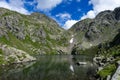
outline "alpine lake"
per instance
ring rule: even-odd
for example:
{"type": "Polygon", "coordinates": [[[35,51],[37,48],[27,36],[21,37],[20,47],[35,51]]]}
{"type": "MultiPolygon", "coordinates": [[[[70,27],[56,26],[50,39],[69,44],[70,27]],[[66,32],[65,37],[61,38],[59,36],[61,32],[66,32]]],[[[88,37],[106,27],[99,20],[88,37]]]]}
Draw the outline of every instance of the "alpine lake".
{"type": "Polygon", "coordinates": [[[84,55],[80,54],[82,55],[40,55],[37,56],[37,60],[35,61],[21,63],[17,64],[13,64],[5,66],[0,66],[0,80],[94,80],[93,75],[94,75],[96,70],[96,66],[93,62],[93,56],[89,55],[84,55]],[[80,62],[84,62],[86,64],[80,64],[80,62]],[[72,56],[72,58],[70,57],[72,56]],[[72,70],[71,68],[72,66],[72,70]]]}

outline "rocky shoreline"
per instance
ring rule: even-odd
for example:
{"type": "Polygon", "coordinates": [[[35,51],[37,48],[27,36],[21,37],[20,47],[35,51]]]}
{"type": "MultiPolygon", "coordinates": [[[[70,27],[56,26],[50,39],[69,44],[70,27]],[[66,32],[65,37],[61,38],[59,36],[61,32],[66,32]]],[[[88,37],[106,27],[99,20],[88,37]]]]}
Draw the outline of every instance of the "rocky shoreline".
{"type": "Polygon", "coordinates": [[[98,65],[98,67],[96,72],[97,80],[119,80],[120,78],[120,61],[115,62],[116,59],[115,59],[112,57],[105,58],[104,56],[97,56],[93,58],[94,63],[98,65]],[[103,78],[104,77],[100,76],[99,72],[102,72],[102,69],[103,71],[106,67],[107,66],[112,64],[115,64],[115,68],[116,67],[115,71],[114,71],[108,75],[103,78]]]}
{"type": "Polygon", "coordinates": [[[18,49],[10,46],[8,45],[0,44],[0,48],[2,51],[2,53],[0,55],[1,58],[0,65],[6,65],[20,63],[27,62],[36,60],[37,59],[24,51],[18,49]],[[5,54],[2,54],[3,53],[5,54]]]}

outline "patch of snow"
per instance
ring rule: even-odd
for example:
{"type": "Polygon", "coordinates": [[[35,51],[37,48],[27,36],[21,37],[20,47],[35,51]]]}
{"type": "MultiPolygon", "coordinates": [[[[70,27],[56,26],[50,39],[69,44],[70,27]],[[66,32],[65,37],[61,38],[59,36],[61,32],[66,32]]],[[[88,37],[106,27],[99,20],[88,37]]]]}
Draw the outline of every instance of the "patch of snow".
{"type": "Polygon", "coordinates": [[[73,38],[71,38],[70,43],[73,43],[73,38]]]}

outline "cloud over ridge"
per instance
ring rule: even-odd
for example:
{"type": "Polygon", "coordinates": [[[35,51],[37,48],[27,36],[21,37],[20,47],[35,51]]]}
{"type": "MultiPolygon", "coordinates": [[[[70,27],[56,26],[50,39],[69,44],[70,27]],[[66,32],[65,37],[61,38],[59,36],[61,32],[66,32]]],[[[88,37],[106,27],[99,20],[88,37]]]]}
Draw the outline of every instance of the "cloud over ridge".
{"type": "Polygon", "coordinates": [[[89,3],[89,5],[93,5],[93,10],[88,11],[87,14],[82,16],[81,19],[89,18],[93,18],[100,12],[106,10],[115,10],[113,9],[120,6],[120,0],[90,0],[89,3]]]}

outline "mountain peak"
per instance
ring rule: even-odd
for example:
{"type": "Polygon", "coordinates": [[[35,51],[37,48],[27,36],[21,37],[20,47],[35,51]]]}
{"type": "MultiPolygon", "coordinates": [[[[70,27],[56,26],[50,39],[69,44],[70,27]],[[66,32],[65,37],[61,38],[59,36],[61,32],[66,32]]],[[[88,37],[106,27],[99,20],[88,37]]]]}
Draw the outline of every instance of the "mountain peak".
{"type": "Polygon", "coordinates": [[[114,12],[116,20],[120,20],[120,7],[116,7],[118,8],[115,8],[113,12],[114,12]]]}

